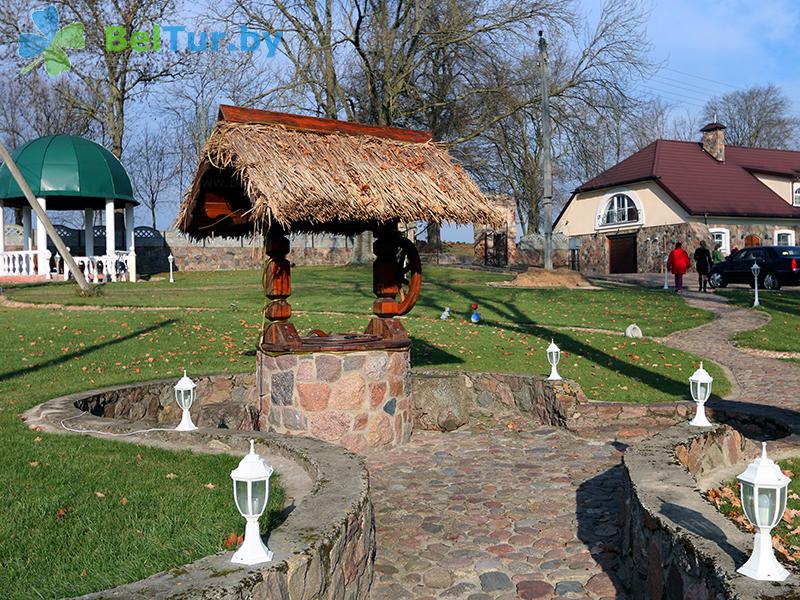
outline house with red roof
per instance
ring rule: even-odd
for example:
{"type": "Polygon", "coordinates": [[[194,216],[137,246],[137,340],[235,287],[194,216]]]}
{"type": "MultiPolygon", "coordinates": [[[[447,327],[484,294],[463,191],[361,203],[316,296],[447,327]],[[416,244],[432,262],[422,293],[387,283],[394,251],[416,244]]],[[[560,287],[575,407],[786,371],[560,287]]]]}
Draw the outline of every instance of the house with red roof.
{"type": "Polygon", "coordinates": [[[657,140],[576,189],[555,222],[554,231],[570,238],[570,245],[579,255],[581,271],[600,273],[656,272],[663,268],[664,256],[676,241],[681,241],[690,253],[705,239],[711,248],[718,242],[724,254],[750,245],[796,245],[800,239],[800,152],[724,145],[724,125],[717,122],[703,126],[701,142],[657,140]]]}

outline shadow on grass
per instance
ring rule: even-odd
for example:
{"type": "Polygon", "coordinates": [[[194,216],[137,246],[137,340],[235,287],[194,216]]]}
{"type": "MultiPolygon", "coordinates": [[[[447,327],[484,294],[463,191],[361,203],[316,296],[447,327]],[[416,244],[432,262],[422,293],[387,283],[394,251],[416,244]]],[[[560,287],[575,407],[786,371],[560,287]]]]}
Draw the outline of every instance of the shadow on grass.
{"type": "Polygon", "coordinates": [[[0,373],[0,382],[25,374],[28,374],[59,365],[68,362],[73,359],[107,347],[112,346],[137,337],[141,335],[155,331],[176,323],[178,319],[167,319],[117,338],[82,348],[80,350],[64,354],[56,358],[53,358],[38,364],[33,365],[11,371],[0,373]]]}
{"type": "Polygon", "coordinates": [[[447,365],[463,364],[465,360],[440,348],[430,344],[426,341],[418,338],[412,338],[412,361],[414,366],[424,366],[447,365]]]}

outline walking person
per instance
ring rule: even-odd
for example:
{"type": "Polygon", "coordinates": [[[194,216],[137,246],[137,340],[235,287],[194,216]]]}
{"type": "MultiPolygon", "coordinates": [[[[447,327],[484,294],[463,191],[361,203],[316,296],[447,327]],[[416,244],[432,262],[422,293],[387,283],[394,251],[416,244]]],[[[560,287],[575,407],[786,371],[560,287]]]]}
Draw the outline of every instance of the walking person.
{"type": "Polygon", "coordinates": [[[712,261],[714,265],[721,263],[725,260],[721,250],[721,243],[717,242],[714,247],[712,254],[712,261]]]}
{"type": "Polygon", "coordinates": [[[683,278],[691,263],[689,256],[683,248],[681,242],[676,242],[675,247],[670,253],[668,259],[667,268],[669,272],[673,273],[675,280],[675,289],[676,293],[680,293],[683,288],[683,278]]]}
{"type": "Polygon", "coordinates": [[[698,275],[699,291],[702,292],[707,292],[708,278],[712,262],[712,256],[706,245],[706,241],[700,241],[700,245],[695,251],[693,256],[698,275]]]}

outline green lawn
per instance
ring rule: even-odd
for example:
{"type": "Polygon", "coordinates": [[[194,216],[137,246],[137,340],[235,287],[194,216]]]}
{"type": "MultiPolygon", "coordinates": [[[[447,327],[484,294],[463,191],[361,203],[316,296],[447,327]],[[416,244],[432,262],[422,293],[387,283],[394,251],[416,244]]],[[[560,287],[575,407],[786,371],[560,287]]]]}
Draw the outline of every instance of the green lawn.
{"type": "MultiPolygon", "coordinates": [[[[800,293],[782,291],[760,293],[759,301],[761,310],[767,312],[771,317],[771,321],[763,327],[750,331],[739,333],[735,338],[736,343],[742,346],[775,351],[792,352],[800,351],[800,300],[800,293]]],[[[744,307],[752,307],[753,301],[753,291],[731,290],[722,292],[731,302],[744,307]]]]}
{"type": "MultiPolygon", "coordinates": [[[[188,317],[175,320],[171,314],[127,312],[80,314],[56,310],[0,310],[0,500],[0,588],[3,598],[57,598],[82,594],[139,579],[163,569],[175,567],[223,549],[223,540],[232,532],[243,533],[244,522],[233,505],[229,474],[238,462],[236,457],[169,452],[116,441],[37,433],[24,426],[17,415],[24,410],[57,395],[105,385],[176,375],[188,356],[192,356],[193,372],[229,369],[228,353],[205,352],[195,347],[191,340],[208,336],[208,329],[188,317]]],[[[276,485],[270,509],[271,514],[283,506],[283,491],[276,485]]],[[[234,367],[242,370],[253,361],[248,357],[234,367]]]]}
{"type": "MultiPolygon", "coordinates": [[[[141,448],[121,442],[42,434],[26,429],[17,414],[51,397],[100,386],[178,376],[184,366],[193,375],[225,371],[244,372],[254,369],[253,348],[259,333],[263,301],[256,271],[220,273],[179,273],[176,283],[109,284],[103,298],[79,298],[71,285],[30,286],[7,290],[13,300],[81,304],[205,307],[210,310],[71,310],[46,308],[0,309],[0,503],[0,586],[4,598],[57,597],[84,593],[142,577],[217,551],[230,531],[242,532],[243,523],[231,503],[229,472],[237,463],[234,457],[196,455],[141,448]]],[[[589,291],[536,291],[486,287],[485,282],[504,277],[475,271],[427,268],[422,302],[404,322],[413,337],[413,364],[449,369],[498,370],[547,374],[544,349],[553,337],[564,352],[559,369],[563,376],[578,380],[591,398],[635,402],[671,401],[688,398],[688,378],[700,359],[643,339],[562,329],[573,325],[621,330],[630,322],[637,322],[649,336],[709,321],[711,314],[688,307],[681,298],[655,291],[624,288],[589,291]],[[485,322],[475,327],[466,320],[468,304],[478,301],[485,322]],[[454,317],[444,323],[437,318],[445,305],[452,306],[454,317]]],[[[370,269],[312,267],[295,269],[293,305],[299,312],[293,319],[301,332],[318,327],[328,331],[361,330],[367,324],[372,300],[370,269]]],[[[716,365],[708,365],[718,394],[727,392],[728,383],[716,365]]]]}

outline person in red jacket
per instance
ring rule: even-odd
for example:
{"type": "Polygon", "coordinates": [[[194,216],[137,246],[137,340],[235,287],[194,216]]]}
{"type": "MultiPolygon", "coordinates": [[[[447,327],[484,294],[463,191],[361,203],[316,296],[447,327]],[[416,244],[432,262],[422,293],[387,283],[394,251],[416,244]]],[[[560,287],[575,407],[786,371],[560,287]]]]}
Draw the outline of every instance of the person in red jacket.
{"type": "Polygon", "coordinates": [[[676,242],[675,247],[671,252],[668,258],[667,269],[674,274],[675,280],[675,289],[676,293],[680,293],[683,288],[683,277],[691,264],[689,256],[683,248],[681,242],[676,242]]]}

